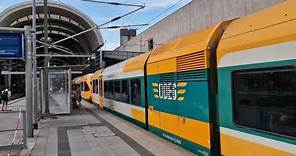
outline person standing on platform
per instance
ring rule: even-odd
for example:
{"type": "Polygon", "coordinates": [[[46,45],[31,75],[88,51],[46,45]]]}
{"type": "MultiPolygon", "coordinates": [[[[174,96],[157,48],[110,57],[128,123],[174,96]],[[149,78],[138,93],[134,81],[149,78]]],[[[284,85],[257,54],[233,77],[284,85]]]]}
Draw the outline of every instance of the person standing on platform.
{"type": "Polygon", "coordinates": [[[2,106],[2,111],[5,111],[3,110],[7,111],[8,103],[9,90],[7,88],[1,92],[2,106]],[[5,106],[5,110],[4,108],[5,106]]]}
{"type": "Polygon", "coordinates": [[[77,97],[76,98],[79,108],[81,105],[81,91],[80,87],[81,86],[77,87],[76,94],[77,97]]]}

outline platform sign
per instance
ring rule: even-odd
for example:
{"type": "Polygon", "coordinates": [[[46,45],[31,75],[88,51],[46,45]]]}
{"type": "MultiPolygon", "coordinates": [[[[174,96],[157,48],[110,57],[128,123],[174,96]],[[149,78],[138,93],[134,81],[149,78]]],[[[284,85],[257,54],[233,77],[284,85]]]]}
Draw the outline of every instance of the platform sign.
{"type": "Polygon", "coordinates": [[[23,34],[21,33],[0,33],[0,59],[23,59],[24,57],[24,43],[23,34]]]}

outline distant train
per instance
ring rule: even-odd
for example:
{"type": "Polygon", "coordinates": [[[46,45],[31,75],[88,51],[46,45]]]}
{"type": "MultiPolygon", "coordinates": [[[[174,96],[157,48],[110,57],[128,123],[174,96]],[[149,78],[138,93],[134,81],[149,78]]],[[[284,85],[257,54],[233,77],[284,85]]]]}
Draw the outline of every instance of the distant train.
{"type": "Polygon", "coordinates": [[[206,156],[210,155],[239,156],[296,156],[296,39],[296,0],[289,0],[280,4],[245,17],[220,23],[202,30],[172,41],[152,51],[95,72],[94,74],[82,76],[73,81],[83,86],[82,97],[95,103],[101,107],[118,115],[138,125],[199,155],[206,156]]]}

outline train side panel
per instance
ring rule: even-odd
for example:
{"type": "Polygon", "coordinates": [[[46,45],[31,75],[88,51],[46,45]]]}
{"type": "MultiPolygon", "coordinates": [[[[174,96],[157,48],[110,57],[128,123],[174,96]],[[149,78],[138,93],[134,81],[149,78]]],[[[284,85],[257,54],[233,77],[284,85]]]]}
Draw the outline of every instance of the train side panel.
{"type": "Polygon", "coordinates": [[[211,64],[210,59],[211,55],[211,48],[215,49],[224,27],[230,22],[224,22],[176,40],[158,48],[152,53],[147,65],[148,83],[149,126],[151,131],[197,154],[206,156],[211,155],[218,155],[219,149],[216,130],[219,128],[215,125],[217,121],[214,116],[216,112],[214,96],[210,94],[211,79],[210,68],[211,64]]]}
{"type": "Polygon", "coordinates": [[[103,77],[104,95],[104,109],[112,112],[119,116],[140,126],[146,128],[146,118],[145,89],[144,66],[147,59],[150,53],[146,53],[136,57],[106,68],[102,73],[103,77]]]}
{"type": "Polygon", "coordinates": [[[296,156],[296,104],[295,106],[296,95],[296,10],[295,12],[296,1],[291,0],[243,18],[237,20],[230,24],[222,38],[218,48],[218,70],[219,98],[220,119],[221,147],[222,155],[229,156],[254,156],[252,155],[269,156],[273,155],[280,156],[296,156]]]}

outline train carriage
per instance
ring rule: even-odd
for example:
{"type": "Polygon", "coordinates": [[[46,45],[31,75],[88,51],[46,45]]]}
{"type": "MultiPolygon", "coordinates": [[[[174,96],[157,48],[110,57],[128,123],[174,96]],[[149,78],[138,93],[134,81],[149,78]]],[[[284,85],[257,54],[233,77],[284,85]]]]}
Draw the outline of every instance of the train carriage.
{"type": "Polygon", "coordinates": [[[216,119],[216,111],[215,96],[213,93],[212,81],[213,81],[211,70],[215,67],[215,62],[211,62],[211,58],[215,57],[215,49],[224,29],[230,22],[223,22],[203,30],[170,42],[156,49],[151,55],[148,61],[147,66],[149,117],[149,129],[153,132],[200,155],[218,155],[219,151],[217,126],[216,119]]]}
{"type": "Polygon", "coordinates": [[[219,95],[221,146],[222,155],[229,156],[250,156],[254,155],[267,156],[296,156],[296,150],[296,89],[296,0],[291,0],[234,21],[229,26],[226,30],[221,40],[217,51],[219,95]]]}
{"type": "Polygon", "coordinates": [[[145,128],[156,134],[181,146],[201,156],[253,156],[257,155],[264,156],[289,156],[296,155],[296,59],[296,0],[289,0],[280,4],[245,17],[220,23],[202,30],[172,41],[159,47],[155,50],[95,72],[93,76],[89,75],[84,76],[82,86],[89,86],[89,91],[85,97],[90,99],[101,107],[145,128]]]}
{"type": "Polygon", "coordinates": [[[144,75],[145,67],[145,63],[150,53],[146,53],[131,59],[122,62],[112,66],[105,68],[102,73],[104,82],[104,108],[130,121],[139,125],[139,126],[146,127],[145,102],[145,79],[144,75]]]}

